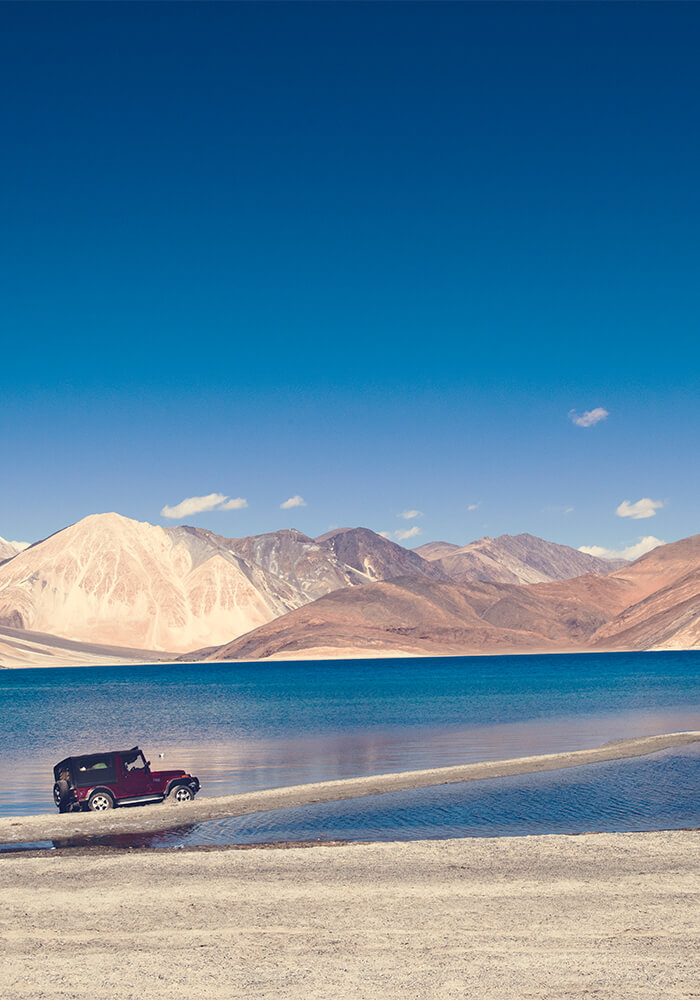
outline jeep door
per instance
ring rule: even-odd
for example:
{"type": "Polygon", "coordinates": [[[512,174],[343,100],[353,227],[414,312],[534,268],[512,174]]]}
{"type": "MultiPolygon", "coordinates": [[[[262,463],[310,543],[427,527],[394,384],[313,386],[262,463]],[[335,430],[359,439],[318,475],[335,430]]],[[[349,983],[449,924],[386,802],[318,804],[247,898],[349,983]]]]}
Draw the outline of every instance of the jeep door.
{"type": "Polygon", "coordinates": [[[121,782],[124,798],[133,798],[152,794],[150,771],[143,754],[140,750],[130,752],[122,754],[121,768],[122,766],[121,782]]]}

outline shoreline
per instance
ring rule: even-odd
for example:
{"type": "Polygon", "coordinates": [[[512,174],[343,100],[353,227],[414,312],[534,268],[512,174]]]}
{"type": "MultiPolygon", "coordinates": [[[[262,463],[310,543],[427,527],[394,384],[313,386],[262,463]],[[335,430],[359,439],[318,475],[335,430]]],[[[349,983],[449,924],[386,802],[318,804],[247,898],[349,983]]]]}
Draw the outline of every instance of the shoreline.
{"type": "Polygon", "coordinates": [[[593,995],[618,1000],[684,1000],[697,990],[697,940],[700,929],[699,837],[694,831],[551,836],[341,845],[332,850],[148,851],[82,856],[9,856],[0,867],[4,958],[0,972],[0,995],[17,1000],[39,1000],[47,995],[74,1000],[142,998],[146,981],[148,1000],[220,1000],[267,996],[287,1000],[325,1000],[334,996],[372,1000],[396,996],[413,1000],[503,1000],[547,1000],[552,997],[585,1000],[593,995]]]}
{"type": "Polygon", "coordinates": [[[0,671],[47,669],[80,669],[129,667],[142,666],[146,667],[171,665],[178,666],[206,666],[219,665],[301,663],[318,661],[341,662],[408,659],[415,660],[516,657],[541,656],[654,654],[693,653],[700,654],[698,647],[653,647],[637,649],[575,647],[558,649],[550,648],[540,650],[522,649],[491,651],[440,652],[430,653],[410,651],[372,651],[345,649],[341,655],[327,655],[332,651],[329,647],[321,651],[307,650],[303,656],[291,656],[279,654],[264,658],[212,659],[187,659],[187,653],[165,654],[159,659],[110,658],[98,659],[94,662],[72,663],[0,663],[0,671]]]}
{"type": "Polygon", "coordinates": [[[643,756],[677,746],[683,746],[700,741],[700,731],[684,732],[615,740],[596,748],[506,759],[311,783],[208,798],[202,797],[190,803],[175,804],[168,802],[157,805],[116,809],[107,813],[54,813],[0,818],[0,843],[7,844],[94,837],[123,833],[150,833],[217,819],[325,802],[333,802],[396,791],[556,770],[593,763],[643,756]]]}

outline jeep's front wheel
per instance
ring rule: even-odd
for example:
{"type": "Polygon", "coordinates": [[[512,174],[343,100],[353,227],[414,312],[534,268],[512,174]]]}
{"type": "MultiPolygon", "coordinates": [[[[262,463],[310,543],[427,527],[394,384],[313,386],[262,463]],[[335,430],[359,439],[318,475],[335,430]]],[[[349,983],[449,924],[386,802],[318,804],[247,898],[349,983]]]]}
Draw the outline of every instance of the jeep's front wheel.
{"type": "Polygon", "coordinates": [[[104,811],[112,809],[114,806],[114,801],[111,795],[106,792],[97,791],[92,793],[89,798],[87,803],[89,811],[104,811]]]}
{"type": "Polygon", "coordinates": [[[188,786],[184,785],[179,785],[172,790],[169,795],[169,799],[177,803],[192,801],[194,798],[194,794],[188,786]]]}

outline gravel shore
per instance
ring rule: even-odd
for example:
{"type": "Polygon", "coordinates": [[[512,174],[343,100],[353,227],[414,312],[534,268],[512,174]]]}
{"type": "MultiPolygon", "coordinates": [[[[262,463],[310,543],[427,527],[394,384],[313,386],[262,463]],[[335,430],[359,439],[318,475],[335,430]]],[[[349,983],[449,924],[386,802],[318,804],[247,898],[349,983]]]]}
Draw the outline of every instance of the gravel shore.
{"type": "Polygon", "coordinates": [[[512,1000],[599,997],[608,1000],[673,1000],[698,996],[697,943],[700,930],[700,840],[697,832],[678,832],[460,840],[275,850],[166,851],[79,855],[10,856],[0,859],[0,925],[3,943],[0,994],[5,1000],[173,1000],[230,1000],[241,997],[286,1000],[417,998],[432,1000],[512,1000]]]}

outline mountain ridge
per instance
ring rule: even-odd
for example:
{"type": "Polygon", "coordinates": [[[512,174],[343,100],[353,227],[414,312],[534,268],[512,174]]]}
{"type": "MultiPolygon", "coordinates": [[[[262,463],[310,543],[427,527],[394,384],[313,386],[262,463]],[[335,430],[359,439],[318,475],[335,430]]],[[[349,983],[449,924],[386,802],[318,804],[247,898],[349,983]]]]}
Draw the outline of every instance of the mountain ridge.
{"type": "MultiPolygon", "coordinates": [[[[467,552],[472,559],[476,543],[444,553],[446,543],[432,543],[432,560],[362,527],[336,529],[314,539],[292,528],[241,538],[227,538],[205,529],[184,525],[160,527],[111,513],[88,516],[0,563],[0,624],[3,628],[39,633],[42,650],[49,646],[48,636],[101,646],[152,650],[157,655],[238,655],[257,657],[310,648],[311,638],[331,650],[358,648],[386,655],[398,651],[426,654],[534,649],[682,648],[700,646],[700,535],[663,546],[616,570],[551,580],[586,565],[598,569],[599,559],[527,534],[477,540],[478,567],[458,565],[456,581],[445,571],[444,563],[467,552]],[[462,579],[471,572],[504,579],[462,579]],[[521,583],[522,574],[535,577],[536,582],[521,583]]],[[[6,634],[2,651],[3,661],[11,661],[19,641],[6,634]]]]}

